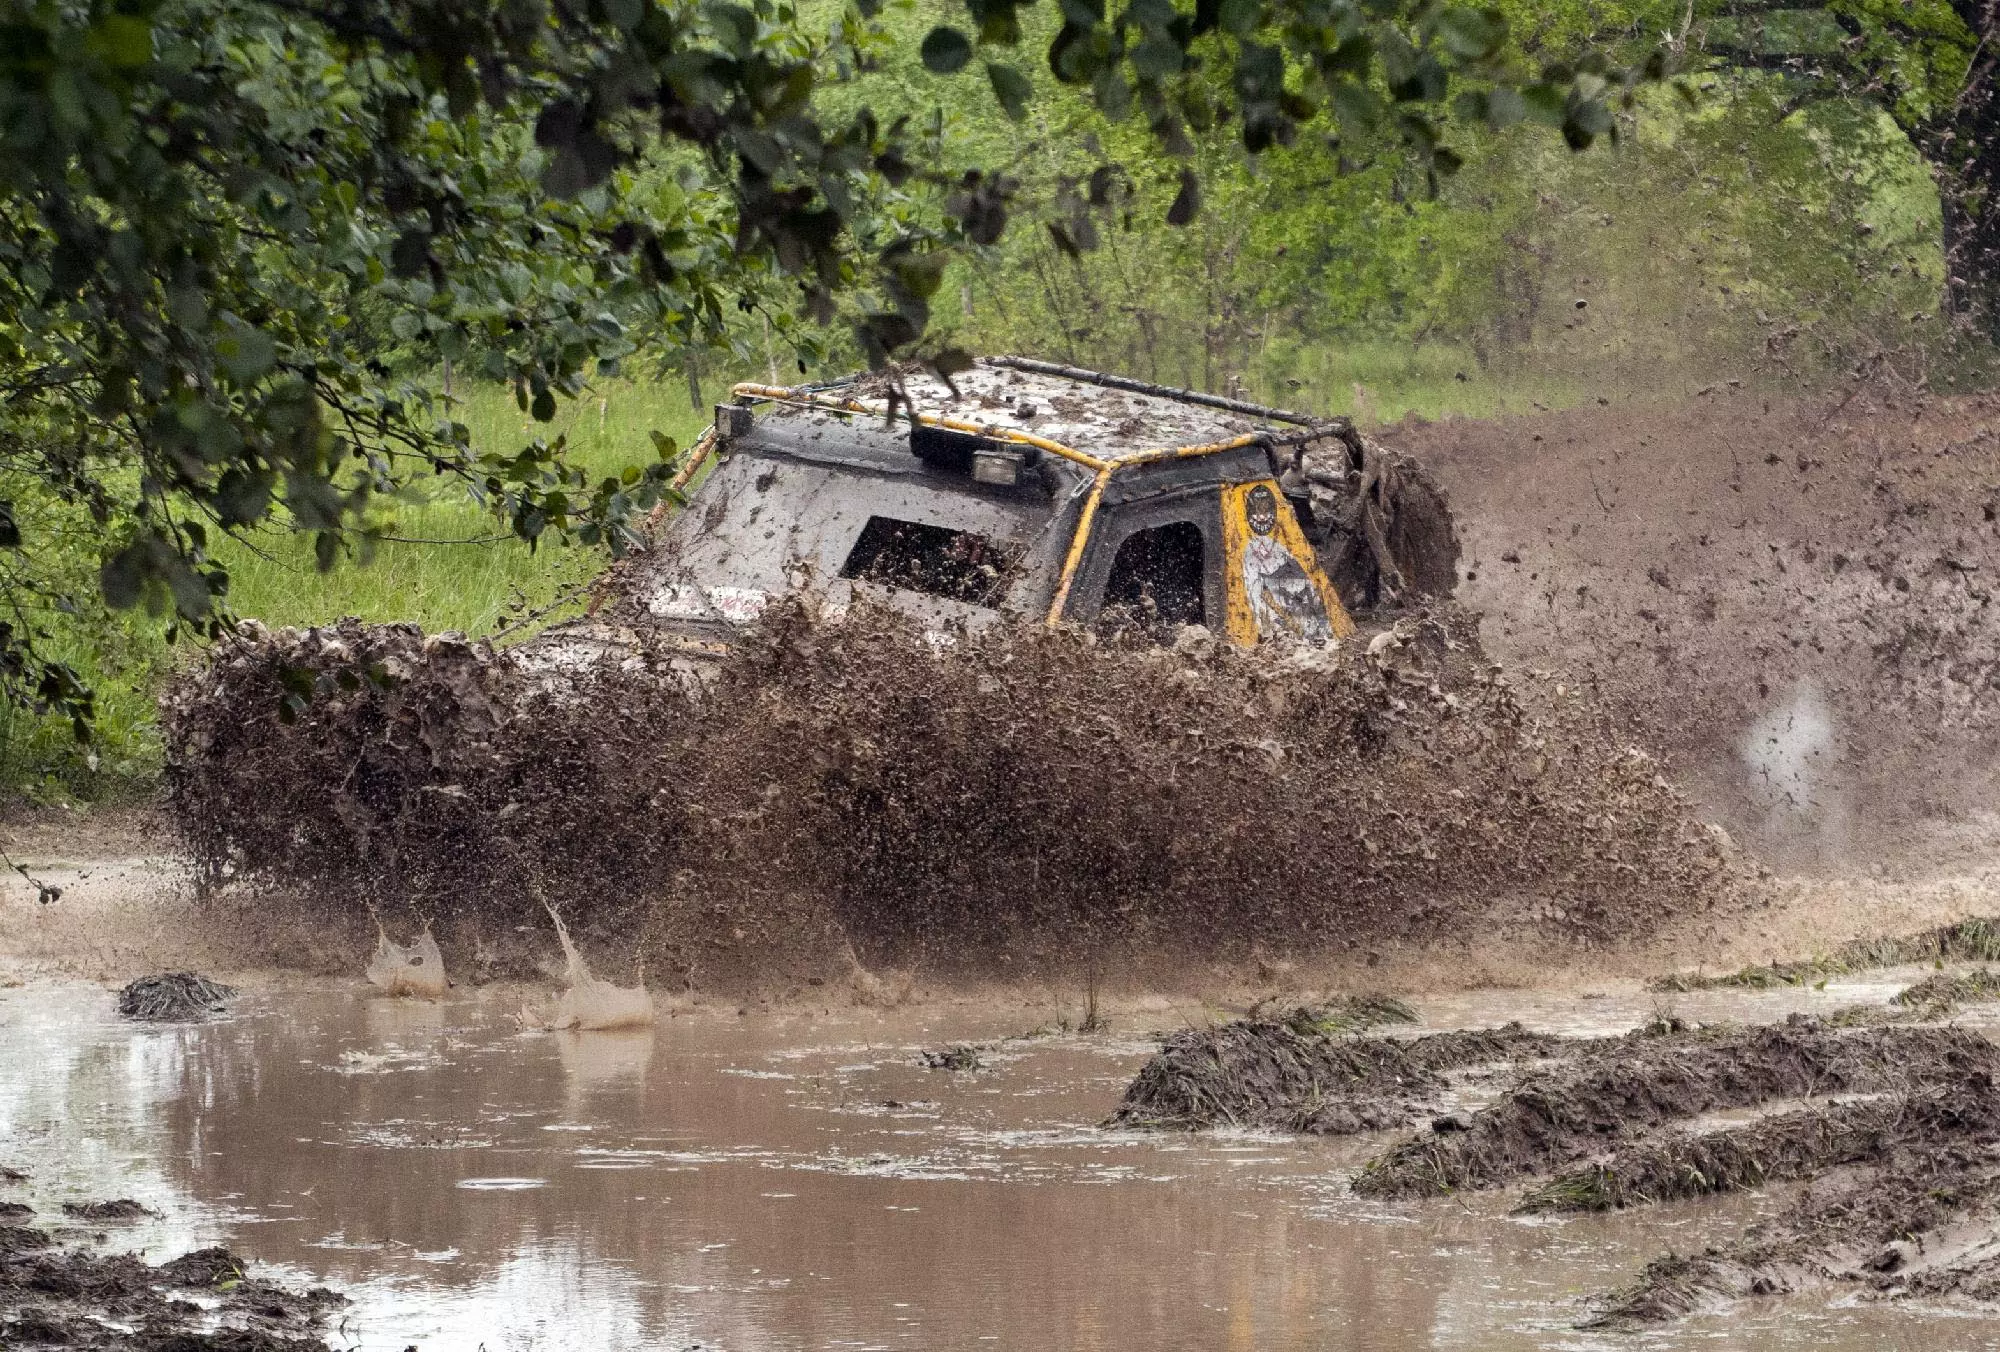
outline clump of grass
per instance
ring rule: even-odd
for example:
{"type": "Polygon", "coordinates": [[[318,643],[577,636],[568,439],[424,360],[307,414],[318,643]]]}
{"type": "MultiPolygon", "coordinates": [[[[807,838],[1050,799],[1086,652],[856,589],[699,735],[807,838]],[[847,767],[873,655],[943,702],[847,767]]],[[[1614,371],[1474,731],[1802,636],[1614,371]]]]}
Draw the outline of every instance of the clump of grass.
{"type": "Polygon", "coordinates": [[[1348,995],[1327,1004],[1297,1006],[1277,1020],[1299,1035],[1332,1037],[1390,1024],[1413,1024],[1419,1021],[1417,1013],[1405,1003],[1387,995],[1348,995]]]}
{"type": "Polygon", "coordinates": [[[1695,973],[1676,973],[1650,981],[1648,989],[1677,992],[1724,988],[1763,989],[1804,986],[1864,970],[1919,962],[2000,961],[2000,918],[1976,917],[1912,935],[1849,942],[1828,954],[1797,961],[1747,967],[1734,973],[1712,976],[1695,973]]]}

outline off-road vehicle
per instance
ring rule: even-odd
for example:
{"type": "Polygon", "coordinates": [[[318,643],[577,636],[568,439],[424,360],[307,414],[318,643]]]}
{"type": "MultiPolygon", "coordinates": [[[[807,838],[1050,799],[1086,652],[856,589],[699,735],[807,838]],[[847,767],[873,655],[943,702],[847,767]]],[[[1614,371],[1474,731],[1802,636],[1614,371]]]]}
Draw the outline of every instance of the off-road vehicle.
{"type": "Polygon", "coordinates": [[[776,596],[804,591],[833,616],[864,596],[913,616],[935,640],[1003,618],[1170,635],[1197,624],[1246,646],[1273,639],[1321,644],[1353,633],[1349,608],[1450,588],[1457,550],[1441,495],[1411,467],[1358,435],[1350,423],[1023,358],[993,357],[947,380],[917,371],[805,387],[738,384],[679,472],[689,500],[658,524],[655,546],[620,569],[617,607],[592,625],[564,627],[570,637],[613,620],[659,629],[693,650],[726,644],[776,596]]]}

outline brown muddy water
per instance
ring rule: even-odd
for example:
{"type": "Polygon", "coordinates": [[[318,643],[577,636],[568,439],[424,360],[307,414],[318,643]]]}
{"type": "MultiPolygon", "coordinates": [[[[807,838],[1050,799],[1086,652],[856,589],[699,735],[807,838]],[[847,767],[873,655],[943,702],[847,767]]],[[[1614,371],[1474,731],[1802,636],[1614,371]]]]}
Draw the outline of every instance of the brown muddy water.
{"type": "MultiPolygon", "coordinates": [[[[1508,1194],[1405,1206],[1352,1197],[1344,1177],[1386,1137],[1317,1142],[1248,1134],[1142,1134],[1098,1129],[1153,1044],[1147,1034],[1207,1016],[1198,1006],[1122,1016],[1112,1034],[1019,1036],[1049,1011],[988,1005],[748,1015],[698,1009],[640,1033],[521,1034],[497,995],[426,1004],[329,989],[252,991],[215,1023],[159,1027],[122,1023],[100,987],[43,982],[0,991],[0,1160],[32,1175],[4,1192],[52,1218],[66,1201],[133,1196],[160,1218],[91,1228],[154,1261],[218,1241],[292,1280],[333,1283],[354,1299],[327,1330],[334,1346],[357,1349],[1041,1349],[2000,1348],[2000,1318],[1957,1307],[1882,1306],[1847,1291],[1751,1302],[1640,1335],[1574,1331],[1588,1300],[1667,1248],[1695,1250],[1780,1203],[1782,1192],[1612,1216],[1510,1218],[1508,1194]],[[921,1049],[995,1039],[976,1074],[925,1070],[921,1049]]],[[[1415,1002],[1430,1026],[1481,1026],[1516,1017],[1551,1032],[1608,1034],[1634,1026],[1670,1000],[1624,985],[1598,998],[1490,991],[1415,1002]]],[[[1764,1019],[1887,998],[1917,974],[1906,970],[1810,989],[1671,996],[1682,1017],[1764,1019]]]]}

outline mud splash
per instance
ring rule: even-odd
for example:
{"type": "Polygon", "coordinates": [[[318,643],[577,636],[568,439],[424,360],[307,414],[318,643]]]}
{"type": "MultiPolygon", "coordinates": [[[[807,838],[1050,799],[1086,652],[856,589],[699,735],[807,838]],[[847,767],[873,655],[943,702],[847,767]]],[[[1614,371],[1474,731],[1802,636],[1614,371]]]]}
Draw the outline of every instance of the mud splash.
{"type": "Polygon", "coordinates": [[[409,911],[473,948],[525,916],[539,887],[579,919],[579,942],[621,937],[622,951],[682,985],[805,979],[850,945],[864,965],[1020,975],[1155,953],[1239,957],[1497,926],[1572,942],[1603,943],[1716,904],[1732,883],[1722,851],[1655,767],[1598,718],[1530,715],[1480,652],[1471,620],[1448,607],[1425,612],[1391,652],[1244,653],[1221,646],[1121,650],[1068,631],[972,634],[940,653],[894,616],[855,612],[835,627],[785,606],[697,698],[659,661],[584,669],[559,692],[506,655],[393,627],[349,626],[227,648],[166,700],[170,803],[196,860],[213,882],[242,878],[409,911]]]}
{"type": "Polygon", "coordinates": [[[1536,704],[1573,698],[1579,688],[1606,706],[1757,855],[1785,867],[1889,866],[1927,872],[1950,854],[1990,852],[1996,749],[2000,749],[2000,633],[1991,622],[1991,580],[2000,567],[2000,403],[1875,383],[1794,399],[1754,390],[1706,389],[1691,398],[1619,401],[1564,412],[1484,421],[1409,422],[1379,435],[1429,465],[1449,490],[1466,552],[1459,599],[1485,613],[1491,650],[1511,667],[1548,673],[1523,693],[1536,704]]]}

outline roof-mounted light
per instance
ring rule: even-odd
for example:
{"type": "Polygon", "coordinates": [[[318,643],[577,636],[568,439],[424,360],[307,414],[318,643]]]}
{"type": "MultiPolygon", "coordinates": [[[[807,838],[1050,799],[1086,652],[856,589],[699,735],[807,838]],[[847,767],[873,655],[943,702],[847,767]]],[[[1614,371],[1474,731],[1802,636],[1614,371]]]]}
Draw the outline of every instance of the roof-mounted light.
{"type": "Polygon", "coordinates": [[[1027,455],[1023,449],[982,448],[973,452],[971,458],[971,476],[974,481],[984,484],[1010,487],[1018,485],[1027,464],[1027,455]]]}

